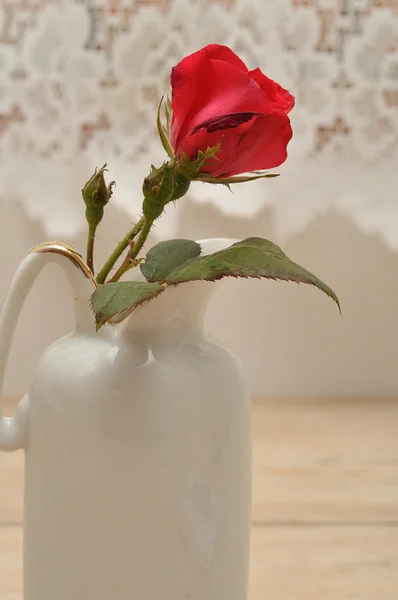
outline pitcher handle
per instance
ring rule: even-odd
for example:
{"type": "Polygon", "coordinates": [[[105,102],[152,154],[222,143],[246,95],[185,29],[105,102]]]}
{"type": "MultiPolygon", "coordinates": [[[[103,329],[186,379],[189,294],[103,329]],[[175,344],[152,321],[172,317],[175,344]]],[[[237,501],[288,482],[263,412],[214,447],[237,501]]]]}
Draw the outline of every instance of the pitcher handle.
{"type": "MultiPolygon", "coordinates": [[[[4,377],[11,344],[20,313],[27,295],[40,271],[49,263],[56,263],[63,269],[71,284],[74,293],[75,315],[75,330],[89,334],[95,334],[95,325],[93,316],[89,306],[89,299],[96,285],[93,275],[81,255],[72,247],[60,242],[46,242],[34,247],[27,255],[18,268],[11,283],[0,317],[0,399],[2,395],[4,377]]],[[[20,402],[14,417],[5,417],[2,413],[1,399],[0,402],[0,450],[9,451],[26,447],[26,427],[28,408],[27,397],[20,402]]]]}

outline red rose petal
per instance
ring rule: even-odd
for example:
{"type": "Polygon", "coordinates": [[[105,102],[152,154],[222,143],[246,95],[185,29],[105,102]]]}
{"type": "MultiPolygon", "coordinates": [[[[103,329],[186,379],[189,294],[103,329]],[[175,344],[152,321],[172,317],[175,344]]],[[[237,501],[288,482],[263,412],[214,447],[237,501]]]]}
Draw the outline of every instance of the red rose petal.
{"type": "Polygon", "coordinates": [[[173,96],[172,107],[176,114],[176,119],[172,126],[171,141],[174,149],[177,153],[187,136],[202,122],[211,119],[233,113],[248,112],[254,112],[265,113],[272,112],[273,108],[260,86],[245,73],[233,65],[217,60],[209,60],[206,67],[201,63],[196,66],[195,85],[191,83],[192,71],[185,73],[177,66],[173,72],[173,96]],[[185,113],[185,119],[181,124],[181,117],[185,113]],[[192,104],[192,94],[195,94],[195,99],[192,104]],[[189,111],[183,106],[189,104],[189,111]]]}
{"type": "Polygon", "coordinates": [[[275,109],[281,110],[287,114],[294,107],[295,99],[290,93],[279,84],[266,76],[262,72],[259,68],[249,72],[248,74],[252,79],[258,83],[263,90],[268,100],[272,104],[275,109]]]}
{"type": "Polygon", "coordinates": [[[205,72],[209,67],[209,61],[206,54],[202,51],[198,51],[186,57],[172,69],[171,76],[172,98],[172,109],[173,113],[171,129],[171,143],[174,149],[176,148],[176,141],[179,136],[180,131],[185,122],[187,116],[196,102],[203,80],[206,79],[205,72]]]}
{"type": "Polygon", "coordinates": [[[248,72],[248,68],[238,55],[235,54],[229,47],[222,45],[215,44],[211,44],[202,49],[208,54],[208,58],[222,61],[230,64],[236,67],[246,73],[248,72]]]}
{"type": "Polygon", "coordinates": [[[281,111],[276,111],[265,115],[254,115],[252,119],[235,128],[208,133],[205,127],[186,139],[181,149],[193,158],[199,149],[205,150],[209,147],[214,147],[222,140],[222,146],[217,158],[210,161],[202,170],[214,177],[222,178],[257,170],[264,170],[274,168],[283,163],[287,157],[287,145],[292,136],[292,131],[289,118],[281,111]]]}

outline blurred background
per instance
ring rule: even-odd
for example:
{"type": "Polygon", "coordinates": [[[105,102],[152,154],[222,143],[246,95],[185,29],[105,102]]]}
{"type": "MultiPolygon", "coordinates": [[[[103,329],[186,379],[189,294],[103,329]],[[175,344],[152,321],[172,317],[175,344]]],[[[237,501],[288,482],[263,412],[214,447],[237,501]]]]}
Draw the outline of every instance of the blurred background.
{"type": "MultiPolygon", "coordinates": [[[[296,107],[291,114],[294,134],[287,163],[280,168],[281,178],[235,186],[232,193],[211,185],[193,184],[188,195],[160,221],[150,243],[173,237],[201,238],[263,236],[280,244],[288,256],[314,272],[338,293],[342,305],[343,317],[323,294],[310,287],[264,281],[226,281],[213,301],[207,315],[207,329],[243,358],[254,396],[303,396],[396,394],[398,390],[398,98],[398,0],[149,0],[4,0],[0,5],[0,244],[1,258],[0,299],[2,303],[15,270],[29,248],[45,239],[62,239],[85,251],[84,209],[80,190],[95,168],[108,161],[110,178],[118,182],[98,238],[97,259],[100,263],[139,215],[141,203],[141,184],[151,164],[160,165],[164,154],[157,137],[155,118],[160,97],[169,93],[169,70],[185,55],[209,43],[228,44],[252,68],[258,67],[296,95],[296,107]]],[[[22,314],[8,370],[5,393],[18,396],[26,390],[34,366],[48,344],[70,330],[73,322],[69,288],[61,273],[50,268],[38,280],[22,314]]]]}

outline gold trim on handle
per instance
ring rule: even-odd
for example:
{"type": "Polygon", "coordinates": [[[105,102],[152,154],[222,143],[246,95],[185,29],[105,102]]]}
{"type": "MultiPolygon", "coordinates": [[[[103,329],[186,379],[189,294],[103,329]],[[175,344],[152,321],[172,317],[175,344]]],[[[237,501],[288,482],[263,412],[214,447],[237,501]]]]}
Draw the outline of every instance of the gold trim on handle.
{"type": "Polygon", "coordinates": [[[98,287],[93,275],[85,260],[77,250],[72,246],[63,242],[55,241],[47,241],[39,244],[32,248],[28,253],[28,255],[34,253],[48,253],[52,252],[69,258],[82,272],[86,278],[90,280],[95,288],[98,287]]]}

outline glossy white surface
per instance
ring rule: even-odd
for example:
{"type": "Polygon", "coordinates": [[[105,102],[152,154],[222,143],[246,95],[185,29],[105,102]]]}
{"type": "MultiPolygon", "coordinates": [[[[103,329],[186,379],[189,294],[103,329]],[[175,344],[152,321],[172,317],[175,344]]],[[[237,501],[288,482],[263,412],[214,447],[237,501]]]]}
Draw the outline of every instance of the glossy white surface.
{"type": "MultiPolygon", "coordinates": [[[[93,320],[87,305],[91,285],[67,258],[38,254],[37,266],[53,258],[65,267],[73,286],[78,317],[77,331],[53,344],[42,357],[28,396],[22,408],[23,419],[7,421],[1,432],[3,449],[26,446],[24,561],[24,600],[124,600],[131,597],[147,600],[246,600],[248,571],[251,498],[250,398],[239,360],[202,331],[205,308],[217,284],[203,283],[186,284],[165,291],[161,296],[140,308],[118,326],[106,326],[99,335],[93,331],[93,320]],[[12,430],[13,444],[5,433],[12,430]]],[[[30,275],[36,268],[28,257],[16,279],[27,282],[9,296],[21,298],[31,283],[30,275]]],[[[8,324],[3,339],[8,342],[19,307],[15,301],[3,314],[8,324]]],[[[209,253],[231,241],[202,242],[204,252],[209,253]]]]}

